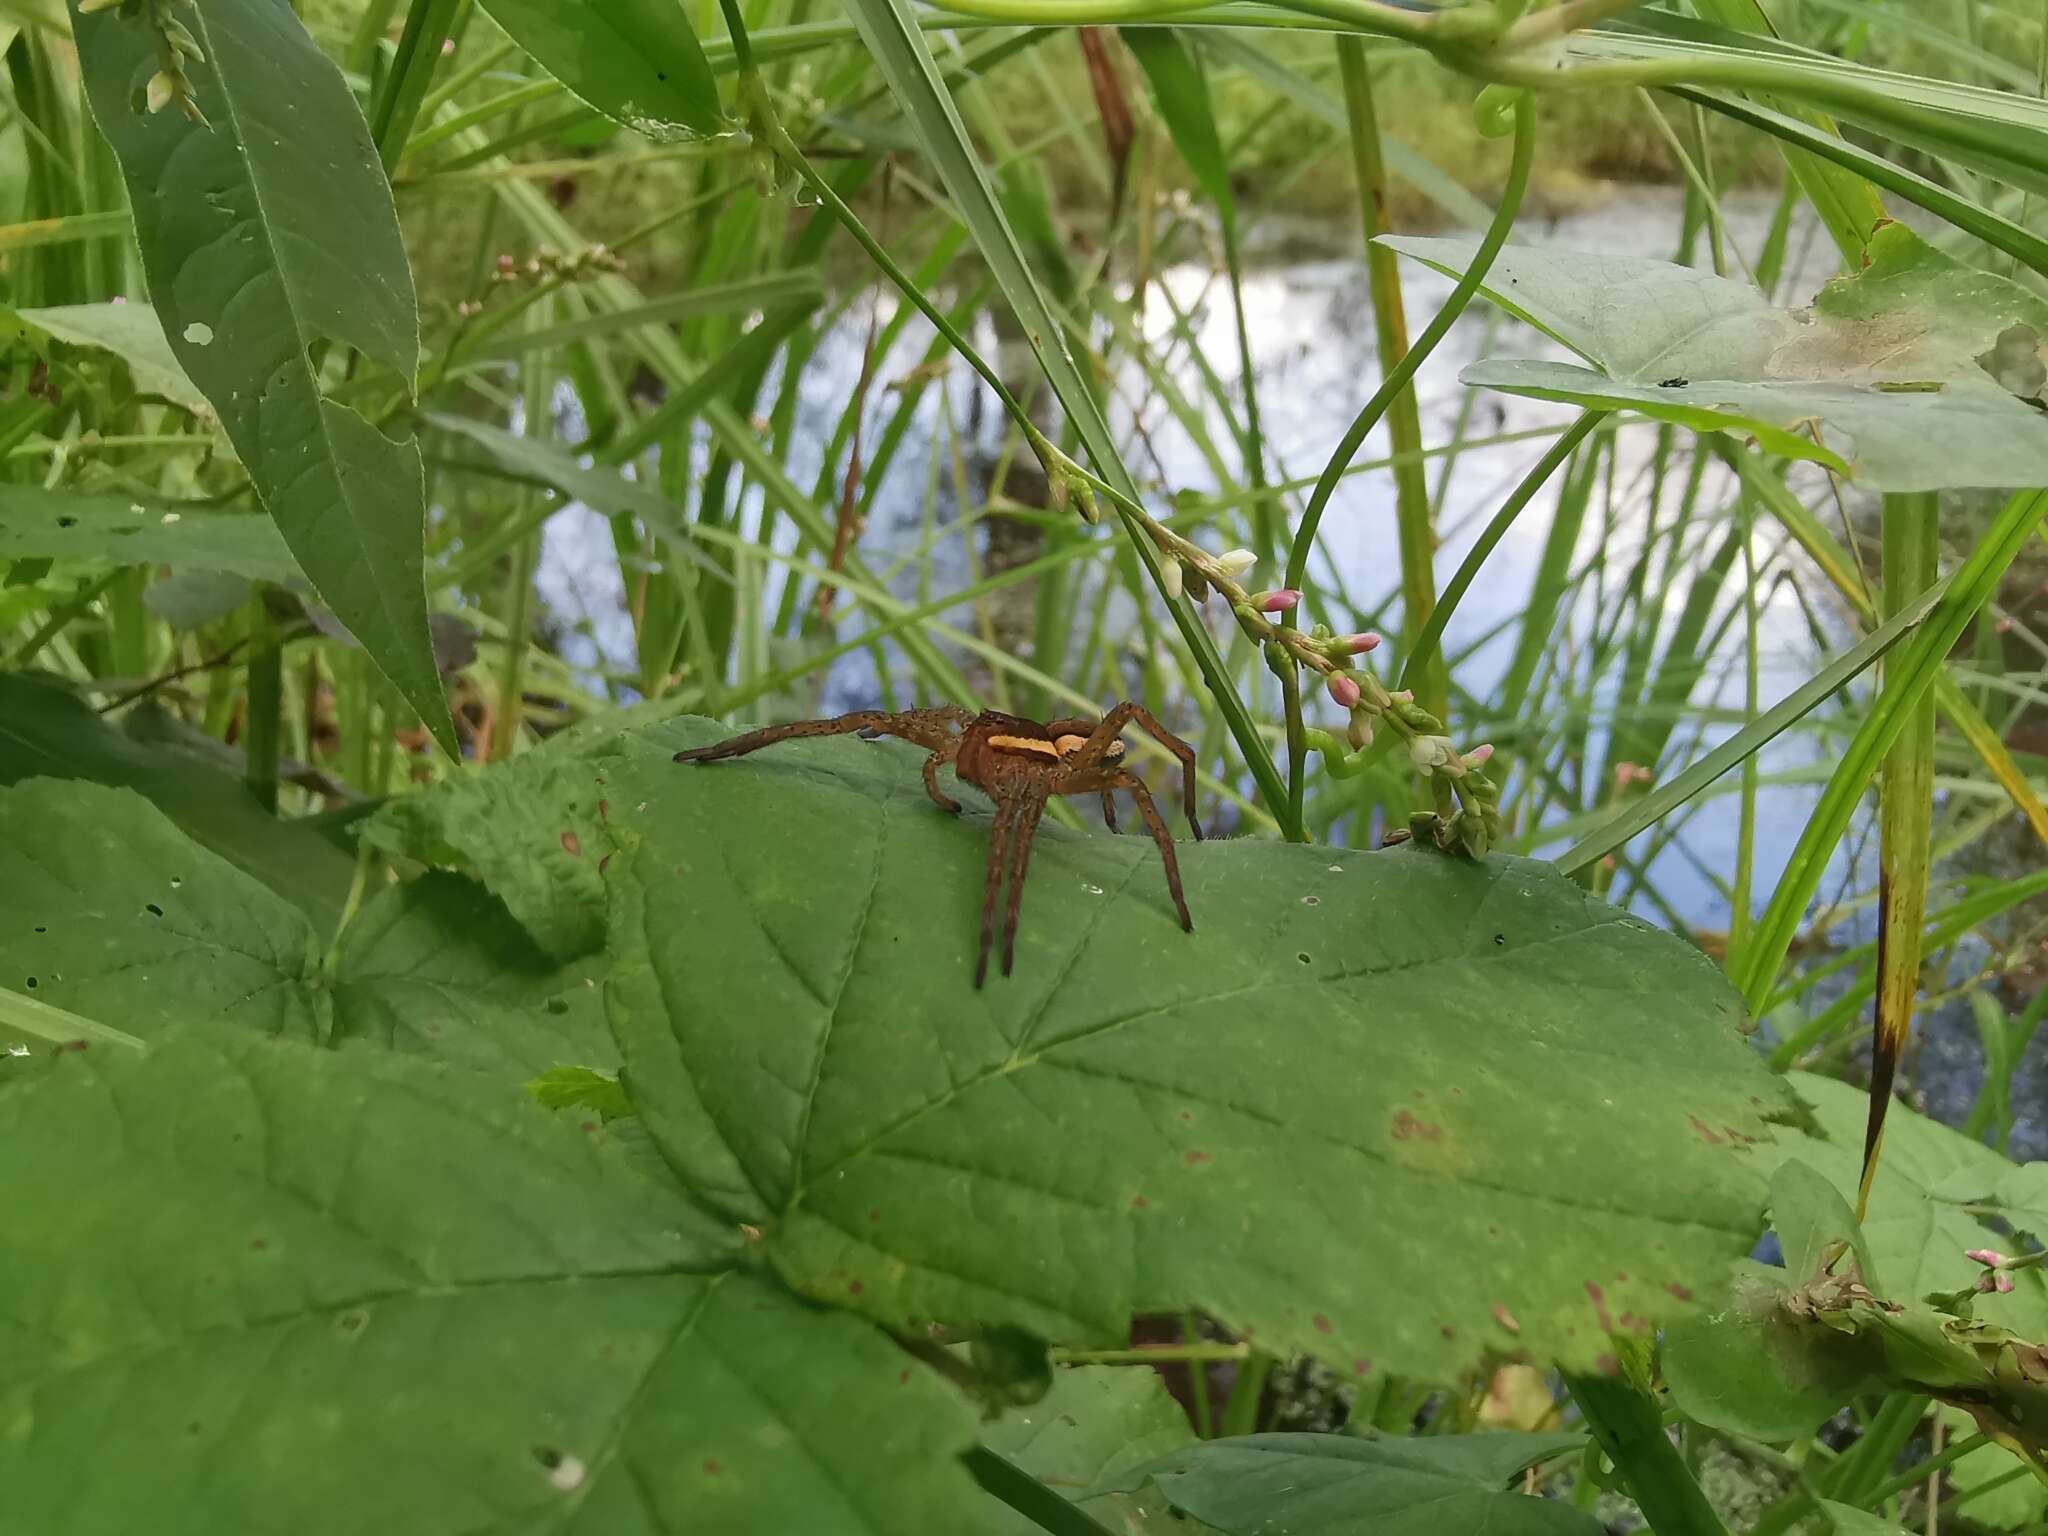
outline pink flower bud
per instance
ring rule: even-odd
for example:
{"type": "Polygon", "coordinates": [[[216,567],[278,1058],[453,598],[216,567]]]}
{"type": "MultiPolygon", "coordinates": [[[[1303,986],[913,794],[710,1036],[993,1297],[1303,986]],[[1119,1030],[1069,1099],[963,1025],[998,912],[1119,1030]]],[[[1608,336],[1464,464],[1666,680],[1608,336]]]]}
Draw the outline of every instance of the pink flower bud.
{"type": "Polygon", "coordinates": [[[1996,1250],[1984,1249],[1973,1249],[1965,1251],[1965,1257],[1975,1262],[1988,1266],[2002,1266],[2012,1262],[2009,1258],[1996,1250]]]}
{"type": "Polygon", "coordinates": [[[1412,703],[1414,699],[1413,689],[1403,689],[1391,692],[1390,697],[1393,701],[1401,703],[1412,703]]]}
{"type": "Polygon", "coordinates": [[[2015,1285],[2009,1272],[2001,1270],[1996,1272],[1994,1277],[1996,1290],[2000,1293],[2010,1293],[2015,1285]]]}
{"type": "Polygon", "coordinates": [[[1337,672],[1329,676],[1327,685],[1330,696],[1339,706],[1348,710],[1356,706],[1360,697],[1360,688],[1356,681],[1345,673],[1337,672]]]}
{"type": "Polygon", "coordinates": [[[1465,754],[1463,761],[1468,769],[1478,769],[1489,761],[1494,754],[1495,748],[1491,743],[1484,743],[1465,754]]]}
{"type": "Polygon", "coordinates": [[[1302,592],[1292,589],[1279,589],[1254,595],[1253,605],[1262,613],[1280,613],[1293,609],[1301,600],[1302,592]]]}
{"type": "Polygon", "coordinates": [[[1377,648],[1382,642],[1382,638],[1377,632],[1365,632],[1341,637],[1338,643],[1347,654],[1363,654],[1377,648]]]}

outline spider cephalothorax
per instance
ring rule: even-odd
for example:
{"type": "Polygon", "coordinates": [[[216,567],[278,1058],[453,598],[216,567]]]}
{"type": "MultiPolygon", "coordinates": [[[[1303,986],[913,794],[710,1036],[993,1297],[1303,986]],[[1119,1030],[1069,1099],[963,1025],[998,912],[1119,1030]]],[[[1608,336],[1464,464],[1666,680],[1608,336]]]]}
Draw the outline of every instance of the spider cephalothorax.
{"type": "Polygon", "coordinates": [[[786,739],[850,733],[897,736],[929,749],[922,773],[928,795],[943,810],[957,814],[962,807],[938,787],[937,770],[951,762],[961,780],[982,790],[995,802],[974,984],[979,988],[985,977],[999,895],[1008,880],[1001,970],[1010,974],[1023,885],[1034,836],[1045,802],[1052,796],[1099,793],[1109,829],[1117,830],[1112,791],[1128,790],[1161,853],[1168,885],[1183,930],[1192,931],[1171,835],[1143,780],[1125,768],[1121,730],[1135,722],[1166,747],[1182,764],[1184,811],[1197,840],[1203,835],[1196,817],[1194,750],[1167,731],[1142,707],[1126,701],[1098,720],[1070,716],[1043,723],[991,711],[974,714],[952,705],[897,713],[861,712],[764,728],[709,747],[677,752],[676,762],[702,762],[739,756],[786,739]]]}

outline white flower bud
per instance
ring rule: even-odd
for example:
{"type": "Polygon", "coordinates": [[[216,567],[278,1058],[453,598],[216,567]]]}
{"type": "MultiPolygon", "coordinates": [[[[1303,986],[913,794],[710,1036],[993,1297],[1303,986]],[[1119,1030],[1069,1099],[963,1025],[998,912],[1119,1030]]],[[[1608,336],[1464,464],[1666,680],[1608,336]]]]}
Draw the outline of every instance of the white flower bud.
{"type": "Polygon", "coordinates": [[[1168,555],[1162,563],[1162,583],[1167,596],[1171,601],[1180,598],[1184,589],[1184,570],[1179,558],[1168,555]]]}
{"type": "Polygon", "coordinates": [[[174,99],[177,90],[176,83],[170,74],[164,71],[158,71],[149,80],[146,90],[146,99],[149,112],[156,113],[174,99]]]}
{"type": "Polygon", "coordinates": [[[1235,548],[1216,557],[1215,564],[1224,575],[1234,581],[1257,565],[1257,556],[1249,549],[1235,548]]]}

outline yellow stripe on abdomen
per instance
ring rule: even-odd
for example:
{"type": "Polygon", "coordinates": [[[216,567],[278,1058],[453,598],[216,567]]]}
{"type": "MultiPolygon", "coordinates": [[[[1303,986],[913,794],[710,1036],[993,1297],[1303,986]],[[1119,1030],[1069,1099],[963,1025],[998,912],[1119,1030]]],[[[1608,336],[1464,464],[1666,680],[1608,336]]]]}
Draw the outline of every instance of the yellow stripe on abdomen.
{"type": "Polygon", "coordinates": [[[998,750],[1016,752],[1033,753],[1057,759],[1060,755],[1056,746],[1051,741],[1001,734],[988,737],[988,745],[998,750]]]}

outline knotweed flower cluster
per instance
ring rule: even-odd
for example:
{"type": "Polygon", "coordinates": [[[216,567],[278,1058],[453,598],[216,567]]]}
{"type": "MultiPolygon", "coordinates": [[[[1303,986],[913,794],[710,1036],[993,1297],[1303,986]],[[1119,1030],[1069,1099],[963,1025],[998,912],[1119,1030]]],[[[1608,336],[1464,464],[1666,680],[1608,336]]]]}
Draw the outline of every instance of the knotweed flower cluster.
{"type": "Polygon", "coordinates": [[[1480,857],[1500,839],[1499,785],[1483,771],[1494,753],[1491,744],[1460,752],[1453,744],[1442,721],[1416,703],[1411,690],[1389,691],[1358,658],[1378,647],[1382,637],[1372,633],[1336,634],[1321,624],[1307,630],[1271,623],[1272,616],[1296,610],[1304,595],[1295,589],[1249,590],[1242,582],[1256,567],[1257,557],[1244,548],[1213,555],[1153,521],[1146,525],[1160,552],[1167,593],[1202,600],[1213,592],[1227,601],[1244,632],[1267,650],[1269,662],[1281,674],[1300,666],[1320,678],[1331,699],[1348,715],[1345,737],[1356,756],[1346,756],[1343,744],[1322,731],[1307,731],[1308,746],[1323,752],[1332,770],[1342,776],[1358,771],[1382,731],[1390,731],[1405,747],[1412,765],[1430,782],[1438,810],[1430,829],[1438,845],[1480,857]]]}

